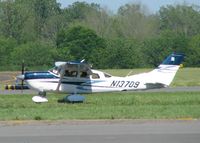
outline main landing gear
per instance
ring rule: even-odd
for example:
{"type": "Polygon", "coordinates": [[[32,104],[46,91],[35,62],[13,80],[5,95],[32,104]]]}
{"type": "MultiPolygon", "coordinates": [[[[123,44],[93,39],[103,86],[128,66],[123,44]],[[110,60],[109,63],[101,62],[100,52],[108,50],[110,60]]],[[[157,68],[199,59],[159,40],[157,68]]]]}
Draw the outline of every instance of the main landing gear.
{"type": "Polygon", "coordinates": [[[60,103],[83,103],[85,99],[85,97],[81,95],[77,94],[71,94],[66,96],[62,99],[57,101],[60,103]]]}

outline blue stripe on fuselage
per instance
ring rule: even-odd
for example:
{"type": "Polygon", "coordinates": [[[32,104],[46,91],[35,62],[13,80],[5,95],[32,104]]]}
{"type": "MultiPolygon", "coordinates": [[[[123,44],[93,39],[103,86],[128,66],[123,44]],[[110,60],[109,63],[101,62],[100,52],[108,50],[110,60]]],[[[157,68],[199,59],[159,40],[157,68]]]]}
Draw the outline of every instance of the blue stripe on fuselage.
{"type": "MultiPolygon", "coordinates": [[[[51,80],[47,81],[42,81],[42,79],[56,79],[60,78],[54,75],[49,72],[27,72],[23,75],[25,75],[25,80],[39,80],[41,79],[40,83],[41,82],[53,83],[57,83],[60,81],[54,81],[56,80],[52,81],[51,80]]],[[[79,81],[73,80],[75,81],[71,80],[73,81],[63,81],[60,83],[64,84],[68,84],[80,86],[92,86],[92,84],[103,82],[106,82],[103,80],[91,80],[79,81]]]]}
{"type": "MultiPolygon", "coordinates": [[[[95,83],[103,82],[105,81],[90,81],[92,82],[88,81],[75,81],[77,82],[73,81],[63,81],[60,83],[64,84],[68,84],[80,86],[90,86],[95,83]]],[[[46,82],[53,83],[57,83],[60,81],[43,81],[46,82]]]]}
{"type": "Polygon", "coordinates": [[[54,75],[48,72],[27,72],[23,75],[25,75],[25,80],[34,79],[52,79],[59,78],[54,75]]]}

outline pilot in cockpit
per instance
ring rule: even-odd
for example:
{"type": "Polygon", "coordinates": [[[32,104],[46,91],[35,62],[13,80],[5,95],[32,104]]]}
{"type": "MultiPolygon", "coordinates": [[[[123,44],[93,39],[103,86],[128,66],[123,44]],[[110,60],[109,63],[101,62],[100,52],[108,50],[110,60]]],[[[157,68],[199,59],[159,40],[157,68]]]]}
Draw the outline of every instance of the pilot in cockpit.
{"type": "Polygon", "coordinates": [[[88,76],[87,72],[81,72],[81,73],[80,77],[83,78],[87,78],[88,76]]]}

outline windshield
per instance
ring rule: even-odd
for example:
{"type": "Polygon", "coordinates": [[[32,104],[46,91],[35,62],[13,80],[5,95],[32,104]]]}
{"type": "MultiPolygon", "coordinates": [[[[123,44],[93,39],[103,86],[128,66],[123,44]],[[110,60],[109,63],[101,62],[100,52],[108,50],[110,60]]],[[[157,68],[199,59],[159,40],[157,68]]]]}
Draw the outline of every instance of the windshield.
{"type": "Polygon", "coordinates": [[[55,67],[49,70],[49,71],[54,74],[57,75],[59,75],[58,68],[59,67],[55,67]]]}

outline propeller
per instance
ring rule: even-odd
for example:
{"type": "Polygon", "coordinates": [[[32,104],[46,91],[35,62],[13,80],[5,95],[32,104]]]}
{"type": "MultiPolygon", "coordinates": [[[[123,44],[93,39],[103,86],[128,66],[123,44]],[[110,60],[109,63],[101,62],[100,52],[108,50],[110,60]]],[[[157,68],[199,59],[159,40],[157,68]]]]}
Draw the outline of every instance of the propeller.
{"type": "Polygon", "coordinates": [[[25,68],[24,60],[22,61],[21,70],[21,74],[16,77],[17,79],[21,81],[21,89],[23,93],[24,84],[24,82],[25,74],[24,76],[25,68]]]}
{"type": "MultiPolygon", "coordinates": [[[[22,64],[21,71],[21,75],[24,75],[25,68],[24,61],[23,59],[22,64]]],[[[21,81],[21,89],[23,92],[24,81],[24,77],[21,81]]]]}

